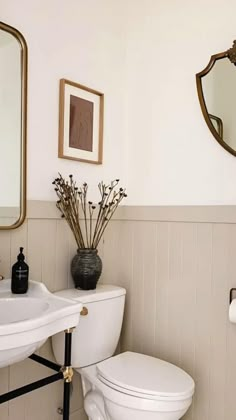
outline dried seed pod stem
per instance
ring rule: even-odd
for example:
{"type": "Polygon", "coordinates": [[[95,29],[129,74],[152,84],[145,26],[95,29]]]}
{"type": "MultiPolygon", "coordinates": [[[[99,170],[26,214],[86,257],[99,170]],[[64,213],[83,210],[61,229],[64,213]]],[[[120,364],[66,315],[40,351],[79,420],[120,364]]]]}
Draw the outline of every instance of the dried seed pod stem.
{"type": "Polygon", "coordinates": [[[62,217],[66,220],[73,234],[79,249],[84,248],[89,248],[96,249],[101,239],[108,224],[122,200],[126,197],[125,189],[121,188],[117,191],[115,189],[119,182],[118,178],[106,186],[102,180],[98,185],[98,188],[101,196],[98,204],[96,205],[91,201],[87,200],[88,185],[85,182],[79,189],[73,179],[73,175],[69,175],[69,181],[65,180],[60,173],[59,175],[53,182],[54,188],[58,198],[56,205],[60,212],[62,217]],[[93,224],[94,214],[94,210],[98,207],[96,222],[93,224]],[[82,226],[84,225],[85,234],[83,234],[82,226]]]}

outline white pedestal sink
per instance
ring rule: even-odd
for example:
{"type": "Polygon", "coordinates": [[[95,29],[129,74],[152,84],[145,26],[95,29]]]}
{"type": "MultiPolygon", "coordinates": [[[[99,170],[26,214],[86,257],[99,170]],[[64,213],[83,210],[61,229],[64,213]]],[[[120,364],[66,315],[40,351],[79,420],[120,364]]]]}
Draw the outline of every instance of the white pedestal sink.
{"type": "Polygon", "coordinates": [[[0,282],[0,367],[6,366],[27,358],[30,355],[36,350],[51,336],[66,329],[76,326],[79,322],[80,312],[82,308],[82,304],[73,300],[62,298],[51,293],[47,289],[43,283],[30,281],[27,294],[17,295],[11,293],[11,280],[4,280],[0,282]]]}

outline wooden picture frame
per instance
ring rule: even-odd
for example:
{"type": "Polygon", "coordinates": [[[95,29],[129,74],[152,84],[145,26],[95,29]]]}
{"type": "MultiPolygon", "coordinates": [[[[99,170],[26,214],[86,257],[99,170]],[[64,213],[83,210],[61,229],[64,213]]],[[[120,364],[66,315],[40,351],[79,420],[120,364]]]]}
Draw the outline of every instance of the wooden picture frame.
{"type": "Polygon", "coordinates": [[[60,79],[60,86],[59,111],[59,138],[58,157],[68,159],[97,164],[102,164],[103,144],[103,123],[104,101],[104,94],[74,82],[64,79],[60,79]]]}

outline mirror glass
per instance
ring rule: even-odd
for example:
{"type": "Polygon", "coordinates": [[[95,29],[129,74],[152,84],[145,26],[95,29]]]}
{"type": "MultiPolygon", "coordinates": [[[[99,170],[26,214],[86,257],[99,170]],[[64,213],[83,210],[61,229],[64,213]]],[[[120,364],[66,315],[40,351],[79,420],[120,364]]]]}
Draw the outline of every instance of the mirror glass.
{"type": "Polygon", "coordinates": [[[0,228],[13,228],[18,226],[23,222],[25,215],[25,165],[26,119],[26,79],[27,49],[25,41],[21,34],[16,30],[0,22],[0,228]]]}
{"type": "Polygon", "coordinates": [[[204,117],[212,133],[218,142],[227,150],[236,156],[236,122],[234,109],[236,104],[236,77],[235,56],[236,50],[235,45],[232,48],[224,52],[212,56],[208,65],[204,70],[196,75],[197,79],[197,84],[199,99],[204,117]]]}

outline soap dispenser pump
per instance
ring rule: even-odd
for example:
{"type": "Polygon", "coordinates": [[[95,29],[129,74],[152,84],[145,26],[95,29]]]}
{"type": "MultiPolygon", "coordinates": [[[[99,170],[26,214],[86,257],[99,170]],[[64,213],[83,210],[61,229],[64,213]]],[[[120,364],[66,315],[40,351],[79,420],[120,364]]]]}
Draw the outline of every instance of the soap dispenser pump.
{"type": "Polygon", "coordinates": [[[23,247],[20,247],[20,252],[17,258],[18,261],[12,266],[11,290],[13,294],[23,294],[27,292],[28,288],[28,284],[29,268],[27,264],[25,262],[25,257],[23,253],[23,247]]]}

